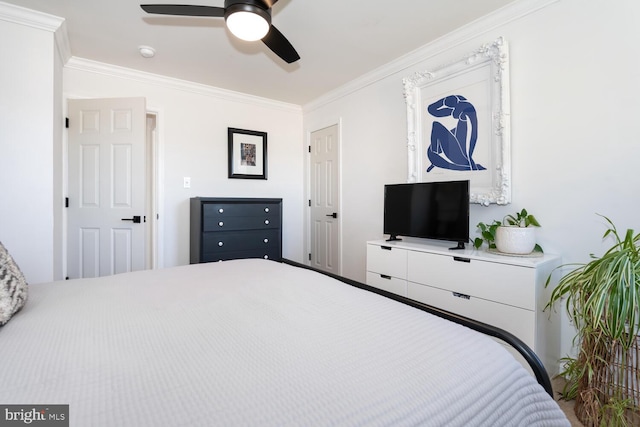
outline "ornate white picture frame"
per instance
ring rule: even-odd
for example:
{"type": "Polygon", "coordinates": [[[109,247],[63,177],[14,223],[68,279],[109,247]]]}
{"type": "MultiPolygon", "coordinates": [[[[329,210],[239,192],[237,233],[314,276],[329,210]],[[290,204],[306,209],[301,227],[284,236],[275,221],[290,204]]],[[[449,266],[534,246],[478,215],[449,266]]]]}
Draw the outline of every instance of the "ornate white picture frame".
{"type": "Polygon", "coordinates": [[[419,72],[403,79],[404,92],[407,108],[408,182],[470,180],[470,202],[487,206],[492,203],[503,205],[511,202],[509,71],[508,45],[502,37],[455,61],[430,71],[419,72]]]}

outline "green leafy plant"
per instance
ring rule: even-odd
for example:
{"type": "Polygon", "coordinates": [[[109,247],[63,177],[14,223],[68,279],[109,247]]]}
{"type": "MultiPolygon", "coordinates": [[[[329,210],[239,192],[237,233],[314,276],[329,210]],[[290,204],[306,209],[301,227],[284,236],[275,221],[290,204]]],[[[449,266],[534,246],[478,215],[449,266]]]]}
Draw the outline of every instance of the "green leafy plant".
{"type": "MultiPolygon", "coordinates": [[[[569,315],[579,330],[588,327],[602,330],[607,336],[626,344],[625,348],[629,348],[640,329],[640,234],[636,234],[629,228],[622,239],[614,225],[607,217],[604,217],[610,226],[604,234],[603,239],[610,235],[614,237],[615,243],[601,258],[591,254],[592,261],[585,264],[570,264],[560,267],[579,266],[559,280],[558,285],[552,292],[548,306],[552,305],[563,297],[567,297],[566,304],[569,315]]],[[[551,277],[546,280],[548,285],[551,277]]]]}
{"type": "Polygon", "coordinates": [[[478,249],[486,242],[487,246],[491,249],[495,249],[495,234],[498,227],[502,225],[501,221],[495,220],[490,224],[486,224],[482,222],[478,223],[477,226],[480,231],[481,237],[474,238],[473,244],[476,249],[478,249]]]}
{"type": "MultiPolygon", "coordinates": [[[[570,386],[563,391],[563,398],[577,398],[576,414],[578,406],[583,408],[583,423],[591,425],[604,424],[618,425],[627,409],[637,416],[640,412],[632,397],[640,392],[638,384],[628,383],[629,370],[636,371],[638,362],[631,354],[639,344],[638,337],[640,330],[640,235],[629,229],[621,236],[610,218],[602,216],[609,225],[602,238],[613,237],[615,243],[600,257],[590,254],[591,261],[584,264],[567,264],[557,268],[576,267],[561,278],[552,292],[546,310],[565,298],[567,312],[577,331],[575,342],[580,346],[577,358],[564,360],[570,386]]],[[[551,274],[545,283],[549,286],[551,274]]]]}
{"type": "Polygon", "coordinates": [[[607,404],[603,406],[600,413],[601,417],[601,426],[606,427],[627,427],[631,425],[627,417],[627,412],[629,409],[633,409],[633,399],[626,399],[620,400],[613,397],[607,404]]]}
{"type": "Polygon", "coordinates": [[[540,225],[536,218],[532,215],[528,214],[527,210],[523,208],[520,212],[516,212],[515,214],[510,214],[504,217],[504,225],[523,227],[527,227],[532,226],[540,227],[540,225]]]}
{"type": "Polygon", "coordinates": [[[569,400],[575,399],[577,395],[578,391],[579,380],[584,376],[584,366],[579,365],[577,358],[567,357],[560,359],[562,363],[563,369],[558,374],[566,380],[560,394],[564,399],[569,400]]]}

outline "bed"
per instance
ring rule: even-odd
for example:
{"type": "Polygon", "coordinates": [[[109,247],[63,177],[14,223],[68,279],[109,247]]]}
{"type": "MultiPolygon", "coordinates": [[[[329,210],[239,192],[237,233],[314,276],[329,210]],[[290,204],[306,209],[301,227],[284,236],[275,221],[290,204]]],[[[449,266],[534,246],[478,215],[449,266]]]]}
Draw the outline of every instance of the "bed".
{"type": "Polygon", "coordinates": [[[527,372],[499,342],[469,328],[367,290],[300,266],[258,259],[245,259],[129,273],[93,279],[82,279],[30,285],[28,302],[0,330],[0,404],[69,404],[70,426],[409,426],[569,426],[569,422],[543,385],[527,372]]]}

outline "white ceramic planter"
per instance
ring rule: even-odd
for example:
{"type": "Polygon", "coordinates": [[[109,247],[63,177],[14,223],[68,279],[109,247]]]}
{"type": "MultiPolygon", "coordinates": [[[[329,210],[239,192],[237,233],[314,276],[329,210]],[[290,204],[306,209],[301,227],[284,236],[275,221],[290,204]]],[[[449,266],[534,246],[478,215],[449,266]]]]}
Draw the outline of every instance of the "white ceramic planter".
{"type": "Polygon", "coordinates": [[[500,226],[496,229],[495,242],[497,250],[503,253],[512,254],[528,254],[532,252],[536,244],[535,227],[500,226]]]}

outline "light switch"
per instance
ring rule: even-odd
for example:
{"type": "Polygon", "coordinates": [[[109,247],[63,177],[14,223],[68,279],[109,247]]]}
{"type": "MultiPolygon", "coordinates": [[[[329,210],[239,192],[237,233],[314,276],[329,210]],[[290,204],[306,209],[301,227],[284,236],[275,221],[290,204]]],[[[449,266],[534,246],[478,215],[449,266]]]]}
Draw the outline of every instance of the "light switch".
{"type": "Polygon", "coordinates": [[[190,188],[191,186],[191,178],[189,177],[184,177],[183,180],[183,187],[186,188],[190,188]]]}

